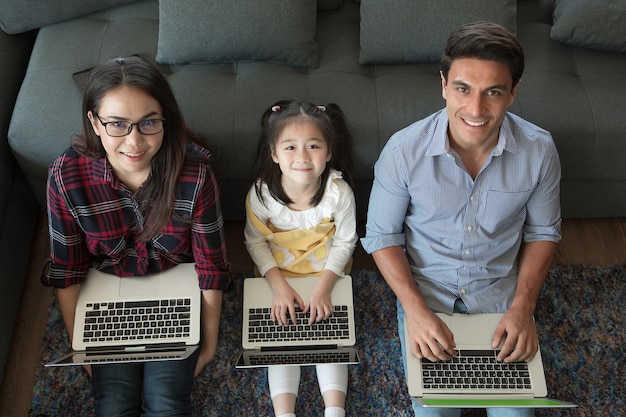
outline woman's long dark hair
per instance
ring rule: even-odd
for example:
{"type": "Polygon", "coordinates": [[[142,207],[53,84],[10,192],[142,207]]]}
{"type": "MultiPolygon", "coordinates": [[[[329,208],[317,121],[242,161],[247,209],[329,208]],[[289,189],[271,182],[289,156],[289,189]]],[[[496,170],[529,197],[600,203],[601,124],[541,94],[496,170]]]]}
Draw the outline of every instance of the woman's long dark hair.
{"type": "Polygon", "coordinates": [[[93,69],[84,93],[82,109],[83,113],[83,125],[81,135],[73,137],[73,148],[82,155],[92,158],[103,158],[106,154],[100,139],[93,130],[88,116],[89,112],[97,114],[102,100],[110,90],[124,86],[130,86],[139,88],[147,93],[160,104],[165,122],[162,145],[154,157],[150,176],[144,187],[139,204],[145,220],[145,227],[139,234],[138,239],[145,241],[155,237],[172,216],[177,180],[185,160],[186,146],[188,138],[200,142],[199,138],[185,126],[184,119],[168,82],[156,67],[149,62],[137,56],[114,58],[93,69]]]}
{"type": "Polygon", "coordinates": [[[351,187],[353,183],[351,174],[352,162],[351,152],[352,138],[346,123],[344,114],[340,108],[334,103],[323,105],[288,100],[284,100],[275,103],[264,112],[261,119],[261,132],[258,143],[255,165],[256,171],[256,179],[262,180],[256,182],[256,193],[263,202],[261,190],[263,183],[267,185],[271,196],[283,204],[289,204],[293,202],[285,193],[281,184],[281,169],[272,159],[272,151],[284,127],[296,121],[305,121],[314,123],[320,130],[327,143],[332,156],[321,176],[321,187],[311,200],[311,205],[316,206],[322,200],[325,190],[325,186],[331,168],[341,171],[345,179],[351,187]]]}

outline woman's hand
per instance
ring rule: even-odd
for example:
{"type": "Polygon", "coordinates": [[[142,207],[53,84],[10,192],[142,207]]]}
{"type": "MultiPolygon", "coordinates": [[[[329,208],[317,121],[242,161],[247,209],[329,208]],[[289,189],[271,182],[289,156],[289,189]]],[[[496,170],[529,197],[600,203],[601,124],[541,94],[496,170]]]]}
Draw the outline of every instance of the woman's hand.
{"type": "Polygon", "coordinates": [[[196,367],[194,373],[194,377],[198,376],[206,365],[213,359],[215,355],[216,349],[207,348],[207,347],[203,345],[200,350],[198,358],[196,363],[196,367]]]}
{"type": "Polygon", "coordinates": [[[195,371],[193,376],[197,376],[206,365],[214,358],[217,348],[217,346],[222,305],[222,291],[218,290],[202,290],[201,295],[202,306],[201,307],[201,344],[195,371]]]}
{"type": "MultiPolygon", "coordinates": [[[[60,288],[55,290],[60,309],[66,328],[69,339],[69,345],[72,346],[75,313],[80,287],[79,283],[66,288],[60,288]]],[[[91,365],[82,365],[90,380],[92,377],[91,365]]]]}

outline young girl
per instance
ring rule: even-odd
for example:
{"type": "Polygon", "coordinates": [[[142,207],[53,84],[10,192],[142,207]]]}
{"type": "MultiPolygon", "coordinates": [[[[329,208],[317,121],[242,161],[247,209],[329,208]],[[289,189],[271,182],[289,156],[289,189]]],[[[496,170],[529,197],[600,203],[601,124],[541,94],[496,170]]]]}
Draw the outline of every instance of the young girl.
{"type": "Polygon", "coordinates": [[[187,127],[167,81],[153,65],[137,56],[108,61],[93,70],[83,98],[83,130],[73,143],[49,168],[47,199],[52,256],[42,277],[44,284],[56,287],[60,309],[70,337],[73,333],[75,311],[80,284],[85,280],[89,267],[120,276],[140,276],[168,269],[179,263],[195,262],[202,296],[201,323],[202,336],[201,347],[190,358],[180,361],[163,361],[129,364],[94,365],[87,369],[91,376],[97,416],[162,415],[191,416],[191,380],[215,356],[221,311],[222,292],[230,283],[217,185],[209,164],[209,152],[194,143],[197,138],[187,127]]]}
{"type": "MultiPolygon", "coordinates": [[[[262,117],[262,132],[259,140],[257,159],[257,179],[248,194],[246,201],[247,222],[245,228],[245,244],[260,274],[266,277],[273,290],[271,314],[274,321],[286,326],[295,315],[295,304],[310,315],[309,323],[327,319],[333,311],[330,295],[334,282],[348,272],[350,260],[357,241],[354,196],[350,186],[351,148],[351,136],[347,128],[342,111],[334,103],[325,106],[283,100],[270,107],[262,117]],[[318,275],[320,279],[308,300],[304,300],[286,281],[284,277],[300,277],[318,275]],[[307,234],[310,250],[304,251],[289,245],[289,233],[307,234]]],[[[270,366],[268,370],[269,388],[276,416],[295,416],[295,406],[300,377],[300,368],[296,366],[270,366]]],[[[347,365],[317,365],[316,371],[325,406],[325,416],[345,416],[345,400],[347,389],[347,365]]]]}

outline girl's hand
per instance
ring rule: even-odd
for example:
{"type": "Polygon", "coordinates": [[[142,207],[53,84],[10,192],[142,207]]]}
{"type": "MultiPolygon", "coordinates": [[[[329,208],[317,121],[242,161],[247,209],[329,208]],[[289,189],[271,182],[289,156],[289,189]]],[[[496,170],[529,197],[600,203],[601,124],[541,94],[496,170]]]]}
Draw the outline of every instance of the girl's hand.
{"type": "Polygon", "coordinates": [[[283,283],[273,286],[273,297],[270,315],[271,319],[280,325],[287,326],[289,325],[289,317],[291,319],[292,324],[297,324],[295,306],[297,304],[304,311],[304,302],[298,293],[283,279],[283,283]]]}
{"type": "Polygon", "coordinates": [[[333,286],[337,279],[337,275],[325,269],[320,279],[313,289],[304,309],[304,313],[310,313],[309,325],[329,318],[335,310],[330,296],[333,286]]]}
{"type": "Polygon", "coordinates": [[[290,317],[293,324],[296,324],[295,306],[296,304],[302,309],[304,309],[304,302],[298,293],[291,287],[277,267],[273,267],[266,272],[265,276],[273,291],[273,296],[270,314],[270,319],[279,325],[288,326],[290,317]]]}

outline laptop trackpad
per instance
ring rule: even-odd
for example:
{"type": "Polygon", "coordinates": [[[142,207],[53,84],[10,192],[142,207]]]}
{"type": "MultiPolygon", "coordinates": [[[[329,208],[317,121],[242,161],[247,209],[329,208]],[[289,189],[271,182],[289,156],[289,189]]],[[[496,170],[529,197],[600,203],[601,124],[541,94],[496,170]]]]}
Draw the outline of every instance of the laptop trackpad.
{"type": "Polygon", "coordinates": [[[463,345],[472,344],[470,345],[480,344],[491,345],[494,329],[492,329],[493,325],[489,319],[489,325],[485,325],[485,322],[479,323],[469,323],[475,321],[477,322],[478,315],[453,315],[450,319],[450,329],[453,333],[455,342],[457,345],[463,345]]]}
{"type": "Polygon", "coordinates": [[[149,286],[145,285],[145,280],[141,277],[122,277],[120,281],[119,293],[121,297],[153,296],[159,295],[159,285],[151,285],[149,286]]]}

